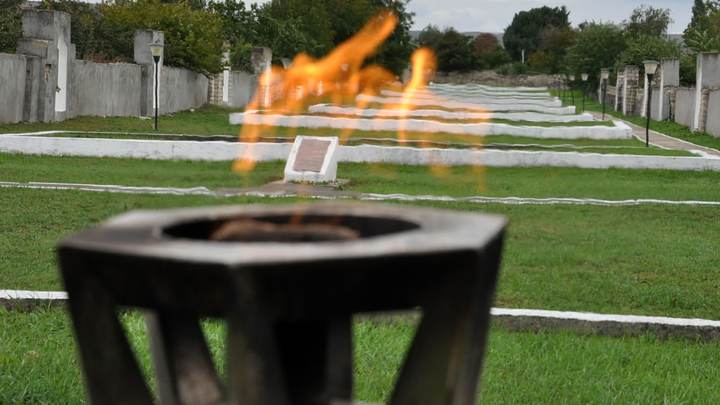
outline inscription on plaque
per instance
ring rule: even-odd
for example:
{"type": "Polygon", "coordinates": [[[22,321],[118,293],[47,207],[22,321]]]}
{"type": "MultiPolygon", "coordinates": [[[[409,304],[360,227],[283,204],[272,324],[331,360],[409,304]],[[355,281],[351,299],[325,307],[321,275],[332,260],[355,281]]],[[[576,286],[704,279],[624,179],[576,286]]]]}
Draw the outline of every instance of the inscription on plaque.
{"type": "Polygon", "coordinates": [[[326,141],[314,139],[303,139],[298,150],[293,168],[294,171],[301,172],[314,172],[319,173],[322,169],[328,149],[331,143],[330,141],[326,141]]]}

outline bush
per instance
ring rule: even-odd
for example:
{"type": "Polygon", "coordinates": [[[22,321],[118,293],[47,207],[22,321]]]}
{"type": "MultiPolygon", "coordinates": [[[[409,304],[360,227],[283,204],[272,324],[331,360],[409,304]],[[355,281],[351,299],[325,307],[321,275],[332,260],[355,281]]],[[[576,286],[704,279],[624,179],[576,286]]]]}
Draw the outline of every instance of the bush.
{"type": "Polygon", "coordinates": [[[503,65],[496,69],[496,73],[506,76],[511,75],[520,75],[528,73],[528,66],[520,62],[513,62],[515,63],[510,63],[503,65]]]}
{"type": "Polygon", "coordinates": [[[552,72],[555,65],[554,57],[547,52],[543,51],[535,51],[528,59],[528,66],[534,70],[542,72],[552,72]]]}
{"type": "Polygon", "coordinates": [[[10,53],[14,53],[16,48],[17,42],[21,35],[21,16],[20,5],[22,4],[22,0],[0,0],[0,10],[3,10],[0,14],[0,52],[10,53]]]}

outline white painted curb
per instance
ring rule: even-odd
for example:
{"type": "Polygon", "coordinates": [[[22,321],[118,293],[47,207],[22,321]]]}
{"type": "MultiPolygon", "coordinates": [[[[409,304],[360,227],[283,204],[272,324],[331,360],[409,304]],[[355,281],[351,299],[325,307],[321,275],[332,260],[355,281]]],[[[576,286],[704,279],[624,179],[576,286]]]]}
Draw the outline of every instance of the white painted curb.
{"type": "MultiPolygon", "coordinates": [[[[594,334],[614,336],[633,335],[650,332],[665,336],[699,337],[708,340],[717,340],[720,336],[720,321],[701,319],[621,315],[527,309],[510,309],[493,307],[490,311],[493,320],[503,323],[512,330],[569,330],[584,333],[588,332],[588,325],[594,334]]],[[[12,308],[18,304],[26,306],[61,304],[67,302],[68,296],[66,292],[54,291],[0,290],[0,304],[12,308]]]]}
{"type": "Polygon", "coordinates": [[[326,104],[317,104],[309,107],[309,112],[314,113],[321,113],[339,115],[350,115],[368,118],[389,117],[399,118],[416,117],[431,117],[443,119],[464,120],[504,119],[514,121],[557,122],[567,123],[568,122],[591,122],[595,120],[592,114],[586,113],[575,115],[561,115],[526,112],[505,113],[501,112],[491,113],[437,110],[422,109],[410,110],[378,109],[363,109],[352,107],[343,107],[326,104]]]}
{"type": "MultiPolygon", "coordinates": [[[[503,105],[514,104],[520,104],[550,107],[562,107],[562,100],[548,96],[505,95],[499,95],[483,93],[466,93],[462,94],[440,91],[433,93],[421,91],[416,91],[411,93],[411,99],[420,99],[430,101],[437,105],[444,105],[446,101],[451,100],[464,102],[481,104],[486,103],[503,105]]],[[[405,96],[405,93],[387,90],[381,90],[380,96],[401,98],[405,96]]]]}
{"type": "Polygon", "coordinates": [[[302,115],[260,114],[254,110],[240,113],[231,113],[229,119],[232,125],[266,125],[295,128],[318,128],[349,129],[367,131],[371,131],[447,133],[461,135],[485,136],[500,135],[540,138],[569,139],[631,139],[633,135],[631,128],[620,121],[614,121],[614,126],[595,125],[591,126],[555,126],[551,127],[535,126],[522,126],[499,123],[450,123],[438,121],[415,119],[395,119],[377,118],[373,119],[302,115]]]}
{"type": "Polygon", "coordinates": [[[258,189],[221,190],[215,191],[203,186],[186,188],[110,185],[74,183],[22,182],[0,181],[0,188],[17,189],[48,190],[69,190],[108,193],[139,194],[193,196],[200,195],[216,197],[238,197],[291,198],[302,197],[333,200],[354,199],[365,201],[394,201],[417,202],[423,201],[442,202],[458,202],[482,204],[521,205],[581,205],[614,207],[648,205],[689,206],[720,206],[720,201],[681,200],[643,199],[609,200],[593,198],[550,197],[544,198],[523,197],[461,196],[456,197],[444,195],[411,195],[399,193],[390,194],[368,193],[340,192],[334,195],[330,194],[319,195],[308,192],[299,193],[290,191],[265,191],[258,189]]]}
{"type": "MultiPolygon", "coordinates": [[[[457,149],[393,147],[369,145],[339,146],[338,151],[338,162],[390,163],[413,165],[474,165],[494,167],[537,167],[541,166],[586,168],[591,169],[621,168],[630,169],[660,169],[698,171],[720,171],[720,159],[710,159],[699,157],[680,157],[538,151],[475,150],[457,149]]],[[[202,142],[198,141],[175,141],[111,139],[2,135],[0,139],[0,152],[38,155],[137,158],[165,160],[228,161],[240,156],[253,156],[256,161],[287,160],[292,143],[238,143],[219,141],[202,142]]]]}
{"type": "MultiPolygon", "coordinates": [[[[477,104],[473,103],[442,100],[442,106],[449,109],[471,110],[478,111],[526,111],[564,115],[571,115],[576,114],[576,110],[575,106],[563,107],[540,106],[531,104],[517,103],[509,104],[487,103],[477,104]]],[[[363,102],[368,102],[384,104],[401,105],[405,103],[415,106],[436,106],[439,101],[428,99],[416,99],[404,100],[399,97],[383,97],[364,95],[358,95],[357,100],[363,102]]]]}
{"type": "Polygon", "coordinates": [[[537,92],[548,91],[548,87],[543,86],[533,87],[526,87],[520,86],[516,87],[496,86],[485,85],[477,83],[462,84],[440,83],[431,82],[427,87],[431,89],[439,88],[457,90],[471,90],[480,89],[488,91],[492,91],[501,93],[504,92],[537,92]]]}

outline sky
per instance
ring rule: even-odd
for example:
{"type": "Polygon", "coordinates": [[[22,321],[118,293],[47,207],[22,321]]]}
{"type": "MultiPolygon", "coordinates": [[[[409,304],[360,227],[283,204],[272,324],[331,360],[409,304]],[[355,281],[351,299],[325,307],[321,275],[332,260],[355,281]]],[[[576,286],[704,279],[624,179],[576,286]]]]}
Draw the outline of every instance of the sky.
{"type": "MultiPolygon", "coordinates": [[[[570,12],[571,22],[575,25],[587,20],[621,22],[628,18],[634,8],[642,4],[649,4],[655,7],[669,8],[674,22],[669,28],[670,33],[682,33],[690,21],[693,0],[639,0],[635,1],[621,0],[570,0],[560,1],[538,0],[410,0],[409,9],[416,13],[414,29],[419,30],[430,24],[436,25],[442,28],[451,26],[461,31],[501,32],[510,24],[515,13],[544,5],[551,6],[567,6],[570,12]]],[[[251,0],[252,3],[263,3],[269,0],[251,0]]]]}

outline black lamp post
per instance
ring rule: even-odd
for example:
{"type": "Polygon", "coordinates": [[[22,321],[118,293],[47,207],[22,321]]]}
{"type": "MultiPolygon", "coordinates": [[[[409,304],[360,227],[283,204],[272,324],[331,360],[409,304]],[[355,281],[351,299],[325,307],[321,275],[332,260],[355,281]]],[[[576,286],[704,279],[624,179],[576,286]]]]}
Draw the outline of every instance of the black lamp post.
{"type": "Polygon", "coordinates": [[[148,44],[153,58],[154,64],[154,95],[153,99],[154,115],[154,130],[157,131],[158,129],[159,101],[159,63],[163,53],[163,44],[157,42],[148,44]]]}
{"type": "Polygon", "coordinates": [[[605,120],[606,110],[606,98],[607,86],[607,82],[609,79],[609,73],[610,75],[609,69],[606,68],[601,70],[601,75],[602,97],[602,120],[605,120]]]}
{"type": "Polygon", "coordinates": [[[648,92],[647,97],[647,101],[645,113],[646,117],[646,147],[649,147],[649,133],[651,113],[652,86],[652,82],[658,66],[658,62],[653,60],[645,60],[644,63],[648,92]]]}
{"type": "Polygon", "coordinates": [[[586,72],[581,74],[581,79],[583,83],[582,90],[582,111],[584,114],[585,110],[585,100],[587,89],[587,83],[589,76],[586,72]]]}
{"type": "Polygon", "coordinates": [[[569,76],[568,74],[569,88],[571,96],[571,101],[573,106],[575,105],[574,92],[574,88],[575,76],[574,74],[570,74],[569,76]]]}

